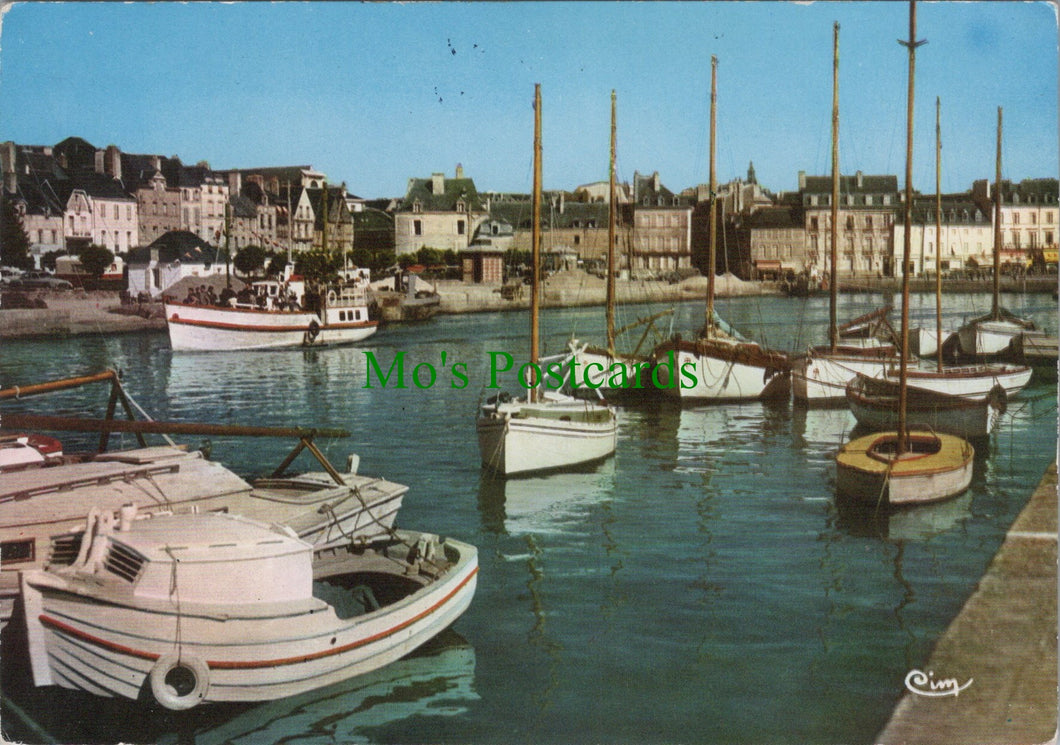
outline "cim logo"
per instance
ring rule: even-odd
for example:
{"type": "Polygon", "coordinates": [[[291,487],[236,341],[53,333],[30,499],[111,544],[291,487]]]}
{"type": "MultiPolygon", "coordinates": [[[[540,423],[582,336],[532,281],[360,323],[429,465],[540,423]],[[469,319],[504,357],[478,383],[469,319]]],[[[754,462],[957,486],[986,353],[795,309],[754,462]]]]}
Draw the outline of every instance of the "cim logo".
{"type": "Polygon", "coordinates": [[[924,672],[914,669],[908,673],[905,679],[905,686],[911,692],[917,695],[931,697],[958,696],[960,692],[966,689],[973,683],[974,679],[970,679],[962,685],[958,685],[958,681],[954,678],[936,679],[932,671],[924,672]]]}

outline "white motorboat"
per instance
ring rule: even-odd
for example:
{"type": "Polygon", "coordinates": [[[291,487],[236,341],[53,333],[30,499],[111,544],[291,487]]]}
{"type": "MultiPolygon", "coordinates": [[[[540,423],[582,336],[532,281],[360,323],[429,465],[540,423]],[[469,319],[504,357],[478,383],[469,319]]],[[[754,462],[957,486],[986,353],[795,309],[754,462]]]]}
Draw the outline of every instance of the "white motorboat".
{"type": "Polygon", "coordinates": [[[165,515],[135,520],[135,508],[127,508],[116,521],[109,512],[93,511],[82,530],[54,538],[47,569],[22,572],[21,581],[30,662],[35,686],[57,685],[102,696],[138,699],[146,689],[163,708],[181,711],[205,702],[265,701],[306,692],[380,668],[410,652],[452,624],[470,604],[476,586],[477,552],[471,545],[432,534],[397,531],[391,539],[367,545],[338,548],[314,556],[313,546],[280,527],[229,514],[165,515]]]}
{"type": "MultiPolygon", "coordinates": [[[[980,438],[989,436],[996,427],[1007,408],[1007,394],[999,384],[986,397],[970,398],[916,388],[910,385],[907,392],[907,411],[911,427],[956,435],[965,438],[980,438]]],[[[895,430],[898,422],[899,388],[897,381],[877,379],[859,375],[847,385],[846,394],[848,405],[860,425],[874,431],[895,430]]]]}
{"type": "Polygon", "coordinates": [[[716,272],[717,214],[717,186],[715,158],[717,83],[717,57],[712,57],[709,152],[710,220],[707,266],[708,279],[704,326],[693,342],[675,338],[656,347],[652,354],[658,373],[653,372],[664,394],[686,401],[741,402],[789,397],[791,365],[786,353],[768,349],[725,328],[714,309],[714,280],[716,272]]]}
{"type": "Polygon", "coordinates": [[[294,279],[285,283],[271,282],[253,283],[259,292],[256,298],[226,306],[177,301],[172,298],[164,298],[164,309],[171,346],[174,351],[233,351],[291,347],[349,344],[364,340],[376,332],[379,322],[370,317],[368,295],[364,285],[336,285],[315,293],[307,292],[302,281],[294,279]]]}
{"type": "Polygon", "coordinates": [[[540,85],[535,85],[534,167],[532,241],[532,271],[530,319],[530,360],[527,366],[533,378],[522,381],[527,390],[525,399],[515,399],[500,393],[479,408],[476,424],[482,464],[484,468],[498,475],[507,477],[580,466],[604,459],[614,454],[617,438],[617,423],[614,411],[601,400],[581,400],[561,391],[562,384],[549,391],[545,371],[557,364],[560,372],[558,379],[570,383],[566,365],[574,361],[571,355],[539,360],[540,241],[541,183],[541,106],[540,85]]]}
{"type": "MultiPolygon", "coordinates": [[[[67,454],[32,468],[0,472],[0,548],[4,557],[0,577],[0,622],[10,617],[17,592],[17,572],[41,567],[47,558],[47,547],[54,536],[73,530],[92,508],[113,513],[130,504],[138,506],[141,512],[229,512],[290,526],[299,537],[318,547],[373,540],[388,536],[408,486],[357,473],[358,457],[351,456],[343,473],[326,460],[313,441],[315,436],[344,436],[342,430],[318,430],[146,421],[77,419],[4,412],[0,426],[39,431],[80,431],[152,433],[176,432],[212,436],[292,437],[299,441],[288,457],[270,476],[250,482],[200,452],[169,444],[108,452],[105,438],[96,453],[67,454]],[[315,454],[324,470],[291,475],[285,471],[304,448],[315,454]]],[[[127,396],[114,374],[109,372],[86,378],[20,387],[21,398],[31,396],[41,388],[52,390],[97,381],[111,380],[118,398],[127,396]]],[[[13,388],[0,391],[1,400],[13,388]]]]}

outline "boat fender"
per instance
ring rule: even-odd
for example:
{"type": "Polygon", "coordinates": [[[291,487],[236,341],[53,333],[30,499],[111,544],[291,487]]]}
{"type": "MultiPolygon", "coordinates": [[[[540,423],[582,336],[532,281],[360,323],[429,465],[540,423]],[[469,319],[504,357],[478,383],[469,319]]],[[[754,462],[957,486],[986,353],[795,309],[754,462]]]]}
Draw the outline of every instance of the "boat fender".
{"type": "Polygon", "coordinates": [[[320,333],[320,324],[315,320],[311,321],[307,330],[305,333],[305,344],[312,344],[320,333]]]}
{"type": "Polygon", "coordinates": [[[209,688],[209,669],[206,663],[197,657],[184,653],[170,652],[159,657],[149,675],[149,681],[152,694],[157,702],[167,709],[176,711],[189,709],[200,703],[205,697],[209,688]]]}
{"type": "Polygon", "coordinates": [[[1007,392],[1001,384],[995,383],[987,397],[988,401],[998,410],[999,415],[1004,415],[1007,410],[1007,392]]]}

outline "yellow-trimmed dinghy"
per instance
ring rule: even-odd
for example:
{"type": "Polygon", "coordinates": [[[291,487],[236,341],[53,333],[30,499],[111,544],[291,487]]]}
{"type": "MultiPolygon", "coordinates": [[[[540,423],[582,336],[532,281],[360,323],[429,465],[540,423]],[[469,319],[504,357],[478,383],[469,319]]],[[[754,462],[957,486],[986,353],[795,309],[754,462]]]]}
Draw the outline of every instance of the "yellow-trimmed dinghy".
{"type": "Polygon", "coordinates": [[[842,447],[836,456],[837,470],[836,490],[840,496],[892,507],[898,507],[933,502],[955,496],[967,490],[972,477],[974,446],[957,436],[914,430],[908,434],[908,445],[905,453],[897,456],[897,432],[871,434],[853,440],[842,447]]]}

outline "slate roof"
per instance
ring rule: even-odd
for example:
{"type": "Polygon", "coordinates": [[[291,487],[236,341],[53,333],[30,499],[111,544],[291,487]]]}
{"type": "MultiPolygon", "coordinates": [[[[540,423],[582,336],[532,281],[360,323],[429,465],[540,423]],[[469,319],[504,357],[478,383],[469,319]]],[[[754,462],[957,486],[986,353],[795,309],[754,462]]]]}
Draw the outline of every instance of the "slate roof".
{"type": "MultiPolygon", "coordinates": [[[[971,225],[976,224],[976,214],[980,209],[973,200],[971,193],[942,194],[942,221],[943,225],[966,224],[971,225]]],[[[935,214],[936,200],[935,195],[925,195],[914,195],[912,214],[912,223],[916,225],[921,224],[934,225],[936,221],[935,214]]],[[[981,213],[979,224],[987,225],[991,224],[992,218],[989,212],[981,213]]],[[[896,224],[904,224],[905,217],[903,208],[896,212],[895,220],[896,224]]]]}
{"type": "Polygon", "coordinates": [[[257,217],[257,204],[251,199],[243,195],[231,195],[229,199],[231,206],[231,214],[233,218],[253,218],[257,217]]]}
{"type": "Polygon", "coordinates": [[[656,175],[647,176],[635,171],[633,183],[633,203],[639,208],[681,208],[686,209],[694,206],[694,200],[688,197],[676,195],[660,182],[657,190],[654,186],[656,175]]]}
{"type": "Polygon", "coordinates": [[[445,178],[442,193],[436,194],[432,191],[433,179],[414,178],[410,180],[409,186],[405,196],[398,208],[398,211],[412,211],[414,203],[418,201],[424,211],[452,212],[456,210],[457,201],[463,200],[467,206],[468,211],[484,211],[484,205],[475,187],[473,179],[467,178],[445,178]]]}
{"type": "Polygon", "coordinates": [[[764,207],[756,210],[745,218],[743,222],[744,226],[751,229],[781,229],[800,228],[804,227],[802,210],[788,206],[776,206],[774,207],[764,207]]]}
{"type": "Polygon", "coordinates": [[[65,205],[73,191],[81,190],[93,198],[105,199],[113,201],[122,201],[135,202],[135,199],[127,194],[121,181],[106,175],[97,173],[93,171],[79,171],[70,175],[68,179],[55,183],[55,191],[65,205]]]}
{"type": "Polygon", "coordinates": [[[30,214],[48,216],[63,216],[65,210],[64,203],[54,189],[50,180],[22,176],[17,181],[17,196],[26,203],[26,212],[30,214]]]}
{"type": "Polygon", "coordinates": [[[171,263],[178,261],[185,264],[214,264],[217,260],[217,248],[216,248],[189,231],[169,231],[148,245],[134,249],[128,253],[127,264],[131,266],[149,264],[153,250],[157,250],[159,262],[171,263]]]}
{"type": "MultiPolygon", "coordinates": [[[[861,175],[861,186],[858,186],[858,175],[839,176],[839,190],[841,195],[850,194],[898,194],[898,177],[894,175],[861,175]]],[[[832,194],[832,176],[827,176],[806,176],[804,188],[799,190],[804,193],[815,194],[832,194]]]]}
{"type": "MultiPolygon", "coordinates": [[[[323,189],[305,189],[314,213],[314,225],[316,229],[323,229],[323,189]]],[[[328,215],[329,223],[337,221],[335,215],[341,215],[346,203],[340,190],[328,188],[328,215]]]]}

